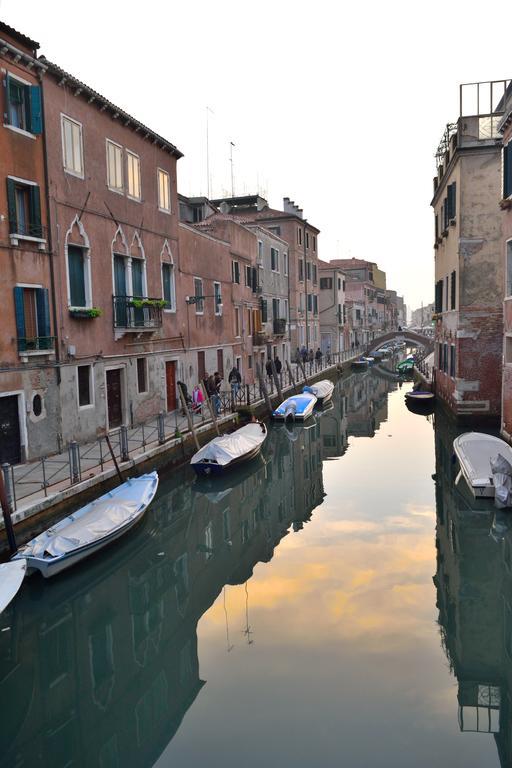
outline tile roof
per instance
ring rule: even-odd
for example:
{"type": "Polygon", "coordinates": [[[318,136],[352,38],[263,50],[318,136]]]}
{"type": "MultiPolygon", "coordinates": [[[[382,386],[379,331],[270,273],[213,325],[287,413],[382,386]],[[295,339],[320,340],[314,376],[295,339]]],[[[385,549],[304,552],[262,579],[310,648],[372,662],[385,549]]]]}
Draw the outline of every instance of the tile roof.
{"type": "Polygon", "coordinates": [[[54,63],[48,60],[44,55],[38,59],[45,64],[48,72],[59,78],[62,83],[68,82],[76,88],[78,93],[83,93],[91,102],[95,100],[103,106],[107,107],[127,125],[134,127],[136,131],[140,131],[164,149],[175,155],[178,159],[184,156],[174,145],[118,107],[94,90],[54,63]]]}
{"type": "Polygon", "coordinates": [[[12,27],[5,23],[0,21],[0,33],[3,32],[8,35],[17,40],[24,45],[34,51],[40,47],[39,43],[26,36],[12,27]]]}

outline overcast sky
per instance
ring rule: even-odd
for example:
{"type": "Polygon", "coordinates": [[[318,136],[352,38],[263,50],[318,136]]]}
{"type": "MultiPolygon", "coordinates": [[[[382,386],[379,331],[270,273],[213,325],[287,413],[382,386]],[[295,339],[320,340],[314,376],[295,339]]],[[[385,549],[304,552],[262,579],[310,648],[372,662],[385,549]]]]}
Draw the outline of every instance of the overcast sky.
{"type": "Polygon", "coordinates": [[[36,0],[0,0],[0,15],[4,21],[40,42],[42,53],[177,145],[186,156],[178,162],[178,187],[184,195],[207,194],[206,147],[206,114],[209,107],[211,197],[231,192],[230,141],[235,143],[233,153],[235,194],[261,192],[276,208],[287,195],[301,205],[308,220],[320,229],[319,256],[324,259],[355,257],[376,261],[387,273],[387,286],[401,293],[411,309],[433,300],[433,217],[430,205],[435,150],[446,123],[458,117],[458,84],[464,82],[512,77],[512,57],[508,35],[512,13],[510,3],[498,1],[490,5],[472,0],[344,3],[266,0],[250,3],[227,1],[161,2],[122,2],[90,0],[82,5],[36,0]]]}

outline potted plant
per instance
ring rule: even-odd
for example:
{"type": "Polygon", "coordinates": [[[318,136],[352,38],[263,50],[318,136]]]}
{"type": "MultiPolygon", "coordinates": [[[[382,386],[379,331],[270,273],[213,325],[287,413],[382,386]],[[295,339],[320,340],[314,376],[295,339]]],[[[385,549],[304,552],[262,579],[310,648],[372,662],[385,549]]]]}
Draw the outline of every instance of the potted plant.
{"type": "Polygon", "coordinates": [[[137,298],[135,298],[130,301],[130,306],[131,306],[137,309],[141,309],[145,307],[154,307],[162,309],[166,306],[167,302],[163,299],[137,298]]]}
{"type": "Polygon", "coordinates": [[[90,319],[102,316],[102,309],[95,307],[88,308],[84,307],[70,307],[69,312],[70,316],[77,319],[90,319]]]}

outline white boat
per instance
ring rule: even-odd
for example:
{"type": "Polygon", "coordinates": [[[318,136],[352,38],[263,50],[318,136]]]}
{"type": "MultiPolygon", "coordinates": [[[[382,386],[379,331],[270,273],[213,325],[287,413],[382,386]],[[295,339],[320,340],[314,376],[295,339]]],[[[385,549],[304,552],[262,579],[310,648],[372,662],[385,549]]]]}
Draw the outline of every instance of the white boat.
{"type": "Polygon", "coordinates": [[[304,386],[303,392],[313,394],[317,399],[317,405],[322,406],[331,400],[334,389],[334,384],[329,380],[322,380],[308,386],[304,386]]]}
{"type": "Polygon", "coordinates": [[[470,490],[475,498],[485,497],[493,498],[495,494],[492,471],[490,462],[500,454],[512,465],[512,449],[510,445],[499,438],[483,433],[469,432],[461,435],[454,440],[453,449],[460,466],[460,475],[456,478],[457,483],[461,474],[465,479],[470,490]]]}
{"type": "Polygon", "coordinates": [[[251,459],[258,455],[267,436],[267,430],[265,424],[261,422],[254,422],[246,425],[232,433],[216,437],[194,454],[190,463],[198,475],[220,475],[235,465],[251,459]]]}
{"type": "Polygon", "coordinates": [[[0,564],[0,615],[15,596],[20,588],[26,573],[27,567],[27,563],[25,559],[20,559],[15,562],[11,562],[0,564]]]}
{"type": "Polygon", "coordinates": [[[91,555],[120,537],[133,527],[142,517],[155,495],[158,485],[158,476],[157,471],[129,480],[81,508],[48,529],[27,543],[11,558],[11,562],[26,558],[28,573],[39,570],[46,579],[53,576],[91,555]]]}
{"type": "Polygon", "coordinates": [[[273,412],[273,418],[279,420],[284,420],[303,421],[311,415],[317,401],[316,396],[310,392],[303,392],[302,394],[294,395],[289,397],[278,406],[273,412]]]}
{"type": "Polygon", "coordinates": [[[358,358],[360,359],[353,360],[351,363],[351,367],[356,370],[365,370],[367,369],[369,364],[367,359],[365,358],[358,358]]]}

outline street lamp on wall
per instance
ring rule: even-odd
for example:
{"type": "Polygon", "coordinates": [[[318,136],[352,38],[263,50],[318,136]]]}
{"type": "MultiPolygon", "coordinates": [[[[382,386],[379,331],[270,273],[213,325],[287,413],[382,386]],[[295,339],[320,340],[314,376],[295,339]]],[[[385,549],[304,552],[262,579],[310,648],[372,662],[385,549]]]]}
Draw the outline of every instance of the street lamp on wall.
{"type": "Polygon", "coordinates": [[[221,314],[223,306],[222,301],[222,296],[215,294],[211,295],[204,295],[186,296],[185,299],[187,305],[194,305],[208,298],[215,298],[215,308],[217,313],[221,314]]]}

